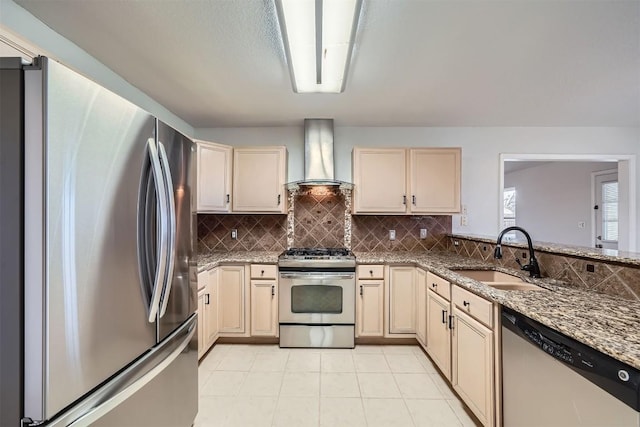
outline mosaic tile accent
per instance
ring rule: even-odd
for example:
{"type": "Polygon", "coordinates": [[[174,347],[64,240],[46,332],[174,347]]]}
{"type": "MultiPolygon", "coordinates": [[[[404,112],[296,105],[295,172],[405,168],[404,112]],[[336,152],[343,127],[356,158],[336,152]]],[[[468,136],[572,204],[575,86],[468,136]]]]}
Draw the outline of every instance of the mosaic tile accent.
{"type": "Polygon", "coordinates": [[[297,196],[294,200],[294,247],[309,247],[313,248],[326,247],[342,247],[346,244],[344,237],[346,208],[344,195],[336,188],[318,186],[314,187],[299,188],[297,196]]]}
{"type": "Polygon", "coordinates": [[[383,216],[355,215],[352,219],[352,250],[361,252],[372,251],[412,251],[445,250],[449,240],[447,234],[451,234],[452,224],[452,216],[383,216]],[[427,229],[427,239],[419,239],[419,231],[422,227],[427,229]],[[396,230],[396,241],[389,240],[389,230],[396,230]]]}
{"type": "Polygon", "coordinates": [[[284,251],[286,247],[287,231],[287,217],[282,215],[231,215],[209,214],[198,214],[198,250],[200,254],[215,251],[284,251]],[[238,229],[238,240],[231,239],[231,229],[238,229]]]}
{"type": "Polygon", "coordinates": [[[344,219],[344,247],[351,249],[352,245],[352,187],[350,184],[349,186],[341,185],[340,187],[340,191],[344,197],[345,204],[344,219]]]}
{"type": "MultiPolygon", "coordinates": [[[[539,263],[542,276],[563,281],[578,289],[590,290],[609,295],[621,297],[629,300],[640,301],[640,266],[610,262],[592,258],[571,256],[543,251],[536,251],[536,257],[539,263]],[[593,272],[587,271],[587,265],[593,266],[593,272]]],[[[520,247],[512,247],[507,244],[503,243],[503,258],[499,260],[492,258],[495,244],[456,237],[449,237],[446,245],[448,250],[457,254],[493,263],[504,267],[516,269],[520,268],[515,260],[518,256],[523,263],[528,263],[528,251],[520,247]],[[458,241],[458,246],[454,245],[454,241],[458,241]]]]}
{"type": "Polygon", "coordinates": [[[288,192],[288,200],[287,223],[287,249],[294,247],[295,216],[294,215],[295,201],[298,195],[299,191],[299,187],[294,189],[290,189],[288,192]]]}

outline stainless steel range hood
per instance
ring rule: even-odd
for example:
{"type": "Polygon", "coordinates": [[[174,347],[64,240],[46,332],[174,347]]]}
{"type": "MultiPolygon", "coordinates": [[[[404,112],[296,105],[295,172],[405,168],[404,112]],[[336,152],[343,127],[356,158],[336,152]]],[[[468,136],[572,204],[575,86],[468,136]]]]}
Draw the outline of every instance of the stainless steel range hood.
{"type": "Polygon", "coordinates": [[[335,179],[334,152],[334,144],[333,119],[304,119],[304,126],[305,139],[304,144],[305,152],[304,175],[304,180],[293,182],[287,184],[289,188],[303,185],[306,186],[340,186],[352,188],[353,184],[335,179]]]}

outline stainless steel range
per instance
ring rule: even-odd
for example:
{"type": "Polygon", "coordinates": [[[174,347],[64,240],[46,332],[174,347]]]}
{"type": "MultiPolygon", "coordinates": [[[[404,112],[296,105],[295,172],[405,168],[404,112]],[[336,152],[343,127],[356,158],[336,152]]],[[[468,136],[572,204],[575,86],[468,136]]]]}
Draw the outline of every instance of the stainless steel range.
{"type": "Polygon", "coordinates": [[[280,347],[308,347],[353,348],[355,343],[355,257],[351,251],[343,248],[291,248],[279,256],[280,288],[279,299],[280,347]]]}

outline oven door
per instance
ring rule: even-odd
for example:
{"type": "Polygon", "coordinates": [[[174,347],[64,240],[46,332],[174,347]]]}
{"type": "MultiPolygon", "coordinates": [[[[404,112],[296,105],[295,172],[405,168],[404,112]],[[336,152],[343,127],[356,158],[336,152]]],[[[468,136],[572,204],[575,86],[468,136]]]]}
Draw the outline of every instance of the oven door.
{"type": "Polygon", "coordinates": [[[316,324],[320,325],[339,324],[355,324],[355,273],[347,272],[317,272],[281,272],[279,284],[279,317],[280,323],[298,324],[316,324]]]}

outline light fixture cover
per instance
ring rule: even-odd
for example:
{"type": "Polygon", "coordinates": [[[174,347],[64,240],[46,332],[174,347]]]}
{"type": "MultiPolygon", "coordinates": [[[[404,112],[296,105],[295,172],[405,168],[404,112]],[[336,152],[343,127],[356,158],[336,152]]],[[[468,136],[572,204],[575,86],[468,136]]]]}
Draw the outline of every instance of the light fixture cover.
{"type": "Polygon", "coordinates": [[[362,3],[362,0],[275,0],[276,7],[294,90],[299,93],[341,93],[344,89],[362,3]],[[318,76],[317,61],[320,61],[320,76],[318,76]],[[322,11],[322,16],[316,16],[316,10],[322,11]]]}

